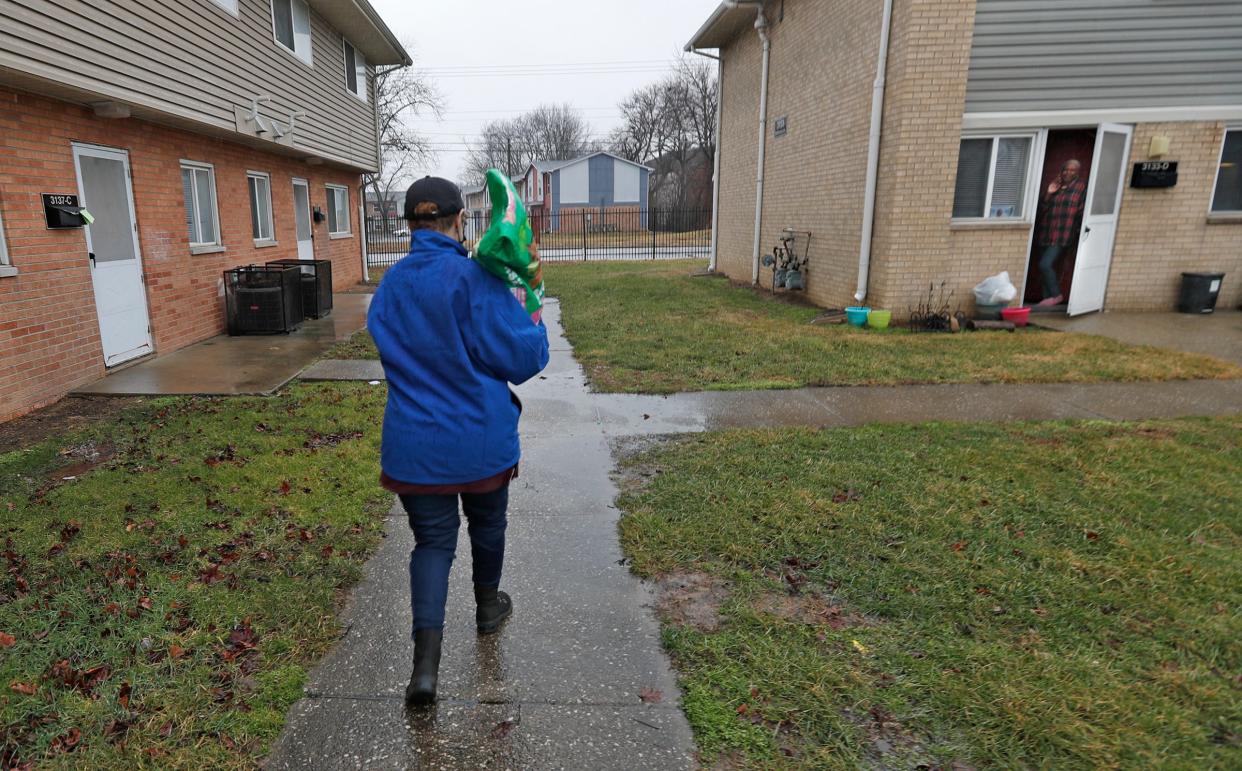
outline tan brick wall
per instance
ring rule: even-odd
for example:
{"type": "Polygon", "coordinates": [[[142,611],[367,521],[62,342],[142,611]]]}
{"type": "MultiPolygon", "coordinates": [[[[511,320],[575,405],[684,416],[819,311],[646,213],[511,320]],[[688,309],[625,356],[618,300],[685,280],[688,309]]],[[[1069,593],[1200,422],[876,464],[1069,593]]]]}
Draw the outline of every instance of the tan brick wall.
{"type": "Polygon", "coordinates": [[[1185,122],[1136,125],[1130,162],[1147,161],[1151,138],[1159,134],[1170,138],[1170,152],[1163,158],[1179,162],[1179,179],[1176,187],[1160,189],[1137,189],[1125,187],[1105,302],[1105,310],[1170,310],[1175,306],[1182,271],[1222,271],[1227,273],[1217,308],[1235,308],[1242,300],[1242,221],[1208,224],[1208,214],[1225,131],[1224,123],[1185,122]]]}
{"type": "Polygon", "coordinates": [[[0,204],[12,263],[19,275],[0,279],[0,422],[52,402],[73,388],[105,375],[83,230],[50,231],[45,228],[40,193],[77,193],[71,143],[84,142],[128,150],[155,351],[163,355],[224,331],[221,272],[235,266],[297,256],[293,219],[292,177],[309,180],[312,205],[327,210],[325,182],[349,186],[352,238],[329,239],[326,222],[315,225],[315,257],[333,260],[334,287],[342,290],[361,278],[361,232],[357,217],[359,177],[354,173],[325,166],[312,167],[298,160],[137,120],[103,120],[84,108],[0,88],[0,204]],[[191,256],[189,252],[179,166],[181,158],[214,164],[224,253],[191,256]],[[271,173],[276,247],[257,249],[253,246],[246,170],[271,173]]]}
{"type": "MultiPolygon", "coordinates": [[[[895,0],[882,138],[868,305],[892,309],[899,318],[942,281],[962,310],[973,310],[972,287],[985,277],[1006,269],[1020,291],[1028,277],[1031,225],[952,225],[951,218],[976,0],[895,0]]],[[[880,20],[880,3],[823,0],[787,0],[784,22],[773,21],[766,187],[762,227],[762,252],[769,252],[784,226],[813,230],[808,296],[818,304],[838,307],[853,302],[864,193],[867,132],[880,20]],[[789,136],[773,138],[770,121],[788,115],[789,136]]],[[[1220,307],[1234,307],[1242,300],[1242,222],[1209,224],[1207,215],[1224,132],[1223,123],[1137,124],[1130,161],[1144,160],[1152,134],[1167,134],[1173,142],[1168,158],[1180,161],[1180,182],[1169,190],[1138,190],[1125,187],[1105,307],[1111,310],[1171,310],[1183,270],[1227,271],[1220,307]]],[[[748,30],[725,48],[721,151],[719,267],[734,280],[750,282],[761,52],[757,36],[748,30]]],[[[780,6],[769,4],[774,17],[780,6]]]]}
{"type": "MultiPolygon", "coordinates": [[[[812,231],[807,295],[820,305],[843,306],[854,292],[863,205],[870,109],[882,10],[879,3],[854,0],[786,0],[783,21],[779,20],[779,4],[770,4],[772,50],[770,63],[768,140],[765,169],[765,203],[761,231],[761,252],[770,253],[785,227],[812,231]],[[779,117],[788,117],[788,134],[774,138],[772,124],[779,117]]],[[[761,53],[758,35],[748,29],[724,50],[723,110],[721,133],[719,268],[735,280],[750,282],[753,243],[761,53]]],[[[771,272],[761,270],[761,282],[771,281],[771,272]]]]}

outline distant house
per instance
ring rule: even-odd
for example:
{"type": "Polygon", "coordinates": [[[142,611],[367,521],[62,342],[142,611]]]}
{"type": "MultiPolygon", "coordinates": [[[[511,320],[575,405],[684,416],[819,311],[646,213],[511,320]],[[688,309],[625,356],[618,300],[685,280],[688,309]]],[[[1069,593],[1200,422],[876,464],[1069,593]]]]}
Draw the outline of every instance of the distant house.
{"type": "Polygon", "coordinates": [[[568,232],[646,229],[651,168],[602,151],[563,162],[547,161],[534,163],[526,175],[538,177],[535,192],[541,207],[536,218],[541,232],[568,232]],[[538,195],[541,185],[542,195],[538,195]]]}
{"type": "Polygon", "coordinates": [[[373,191],[367,191],[365,195],[366,203],[366,215],[368,219],[377,219],[391,222],[400,220],[403,216],[403,207],[405,194],[405,190],[392,190],[378,197],[373,191]]]}

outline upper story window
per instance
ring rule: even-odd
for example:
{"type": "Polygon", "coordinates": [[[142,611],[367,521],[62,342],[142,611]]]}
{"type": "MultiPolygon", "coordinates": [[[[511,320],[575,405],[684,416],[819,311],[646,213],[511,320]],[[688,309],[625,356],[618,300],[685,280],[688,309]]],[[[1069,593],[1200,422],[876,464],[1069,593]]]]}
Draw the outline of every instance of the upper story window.
{"type": "Polygon", "coordinates": [[[262,172],[248,172],[247,176],[252,216],[252,235],[256,244],[263,242],[274,242],[270,180],[270,176],[262,172]]]}
{"type": "Polygon", "coordinates": [[[214,3],[235,16],[239,15],[238,0],[212,0],[214,3]]]}
{"type": "Polygon", "coordinates": [[[1242,213],[1242,128],[1227,130],[1222,149],[1211,208],[1212,213],[1242,213]]]}
{"type": "Polygon", "coordinates": [[[312,52],[309,8],[304,0],[271,0],[274,34],[276,41],[293,53],[309,65],[313,62],[312,52]]]}
{"type": "Polygon", "coordinates": [[[348,188],[336,185],[327,185],[327,218],[330,235],[350,235],[349,201],[348,188]]]}
{"type": "Polygon", "coordinates": [[[214,174],[214,168],[209,164],[181,161],[181,169],[183,196],[191,251],[208,250],[221,244],[214,174]]]}
{"type": "Polygon", "coordinates": [[[346,89],[362,100],[366,101],[368,97],[367,74],[365,58],[347,41],[343,39],[345,78],[346,89]]]}
{"type": "Polygon", "coordinates": [[[1029,135],[971,137],[961,138],[952,217],[956,219],[977,219],[1022,220],[1027,218],[1028,181],[1033,153],[1034,136],[1029,135]]]}

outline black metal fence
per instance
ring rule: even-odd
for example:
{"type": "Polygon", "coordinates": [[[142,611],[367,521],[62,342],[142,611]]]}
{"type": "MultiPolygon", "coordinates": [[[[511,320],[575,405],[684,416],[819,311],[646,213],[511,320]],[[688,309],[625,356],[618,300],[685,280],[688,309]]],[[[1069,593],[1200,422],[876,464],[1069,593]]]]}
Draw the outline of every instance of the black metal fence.
{"type": "MultiPolygon", "coordinates": [[[[641,209],[634,207],[613,207],[609,208],[569,209],[549,213],[539,209],[527,212],[544,262],[708,259],[711,247],[711,210],[641,209]]],[[[373,268],[382,268],[394,264],[408,253],[410,242],[409,226],[405,221],[368,218],[366,226],[368,265],[373,268]]],[[[491,217],[488,211],[471,212],[467,225],[467,245],[472,247],[487,229],[491,217]]]]}

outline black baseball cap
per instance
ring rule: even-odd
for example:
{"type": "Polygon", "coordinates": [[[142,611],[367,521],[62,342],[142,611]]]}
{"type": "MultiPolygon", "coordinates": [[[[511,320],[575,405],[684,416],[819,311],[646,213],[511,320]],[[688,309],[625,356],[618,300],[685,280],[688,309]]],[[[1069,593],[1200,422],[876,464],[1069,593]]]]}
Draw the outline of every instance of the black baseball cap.
{"type": "Polygon", "coordinates": [[[431,220],[455,215],[465,208],[462,194],[458,186],[449,180],[437,177],[427,176],[413,183],[406,192],[404,211],[406,220],[431,220]],[[437,211],[421,215],[416,215],[417,208],[424,203],[433,203],[437,211]]]}

